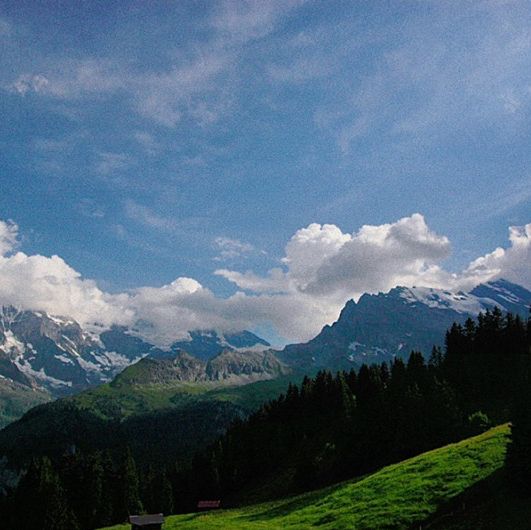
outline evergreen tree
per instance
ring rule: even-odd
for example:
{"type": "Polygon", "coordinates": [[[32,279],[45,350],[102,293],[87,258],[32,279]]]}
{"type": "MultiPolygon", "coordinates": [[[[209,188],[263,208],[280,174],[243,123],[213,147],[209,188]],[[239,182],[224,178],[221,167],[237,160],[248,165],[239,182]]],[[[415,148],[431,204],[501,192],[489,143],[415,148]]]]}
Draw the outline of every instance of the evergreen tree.
{"type": "Polygon", "coordinates": [[[166,515],[172,514],[174,509],[173,502],[173,492],[172,485],[167,475],[166,470],[163,471],[160,477],[160,511],[166,515]]]}
{"type": "Polygon", "coordinates": [[[123,493],[122,516],[123,520],[128,515],[141,513],[143,510],[139,492],[139,479],[136,464],[130,449],[127,448],[124,459],[121,476],[122,480],[122,495],[123,493]]]}

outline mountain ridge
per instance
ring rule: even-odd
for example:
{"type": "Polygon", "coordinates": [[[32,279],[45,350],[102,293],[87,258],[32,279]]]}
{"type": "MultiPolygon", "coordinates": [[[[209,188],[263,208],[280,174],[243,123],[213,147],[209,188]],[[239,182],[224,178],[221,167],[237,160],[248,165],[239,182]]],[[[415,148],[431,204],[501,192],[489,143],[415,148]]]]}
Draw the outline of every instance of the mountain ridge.
{"type": "Polygon", "coordinates": [[[397,356],[407,356],[411,350],[420,350],[427,356],[434,345],[443,346],[446,330],[455,322],[463,323],[467,318],[476,316],[481,311],[490,310],[497,306],[504,312],[512,312],[527,317],[531,303],[531,291],[503,279],[478,285],[468,293],[462,291],[452,292],[448,290],[422,287],[409,287],[397,286],[384,293],[362,295],[357,302],[350,300],[344,306],[337,321],[322,328],[321,332],[308,342],[288,345],[279,353],[279,358],[291,366],[303,369],[332,368],[347,368],[365,363],[388,361],[397,356]]]}

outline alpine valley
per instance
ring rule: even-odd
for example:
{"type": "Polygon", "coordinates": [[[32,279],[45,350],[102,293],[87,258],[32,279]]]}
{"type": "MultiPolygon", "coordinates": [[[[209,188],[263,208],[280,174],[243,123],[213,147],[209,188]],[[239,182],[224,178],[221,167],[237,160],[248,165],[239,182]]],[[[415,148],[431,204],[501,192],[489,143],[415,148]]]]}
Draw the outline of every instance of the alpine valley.
{"type": "MultiPolygon", "coordinates": [[[[0,425],[5,425],[21,416],[26,410],[39,403],[74,394],[114,381],[103,388],[123,388],[124,382],[131,388],[161,385],[167,390],[173,388],[209,392],[219,387],[237,387],[260,381],[283,379],[290,373],[294,379],[322,368],[333,370],[343,369],[390,360],[396,356],[407,357],[412,350],[429,353],[434,345],[443,346],[445,332],[453,322],[462,322],[484,310],[495,307],[526,317],[531,300],[531,292],[503,279],[479,285],[467,293],[419,287],[396,287],[385,293],[363,295],[357,302],[349,300],[335,323],[325,326],[315,338],[306,343],[288,345],[280,351],[271,350],[269,343],[249,331],[226,333],[213,330],[191,330],[187,339],[174,342],[170,347],[162,349],[144,339],[137,328],[113,327],[84,329],[71,318],[4,306],[0,313],[0,425]]],[[[143,403],[139,410],[146,412],[150,407],[143,403]]]]}

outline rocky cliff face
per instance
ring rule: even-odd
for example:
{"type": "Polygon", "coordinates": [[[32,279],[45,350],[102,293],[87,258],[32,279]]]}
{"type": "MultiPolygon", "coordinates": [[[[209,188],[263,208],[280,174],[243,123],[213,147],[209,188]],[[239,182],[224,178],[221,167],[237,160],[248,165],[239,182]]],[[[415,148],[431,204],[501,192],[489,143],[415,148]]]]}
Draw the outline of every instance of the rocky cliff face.
{"type": "Polygon", "coordinates": [[[208,362],[205,369],[205,373],[208,380],[215,381],[223,381],[246,382],[259,380],[272,379],[288,373],[289,369],[270,351],[261,352],[249,351],[225,351],[220,354],[208,362]]]}
{"type": "Polygon", "coordinates": [[[272,379],[289,373],[289,368],[285,365],[270,351],[261,352],[251,351],[236,351],[226,350],[206,362],[196,358],[183,351],[179,351],[175,356],[160,358],[146,357],[123,371],[111,384],[116,385],[131,384],[135,385],[144,384],[206,383],[219,383],[239,385],[255,381],[272,379]]]}

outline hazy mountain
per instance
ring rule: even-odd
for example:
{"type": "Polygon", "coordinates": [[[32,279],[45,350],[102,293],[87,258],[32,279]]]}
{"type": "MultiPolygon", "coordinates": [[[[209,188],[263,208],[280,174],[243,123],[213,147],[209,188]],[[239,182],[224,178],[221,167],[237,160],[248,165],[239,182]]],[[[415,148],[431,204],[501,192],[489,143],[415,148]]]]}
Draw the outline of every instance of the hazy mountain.
{"type": "Polygon", "coordinates": [[[190,331],[190,340],[175,341],[171,348],[174,351],[183,350],[199,359],[208,360],[227,350],[262,351],[270,347],[270,344],[256,335],[248,331],[244,331],[236,333],[219,333],[214,330],[196,331],[190,331]]]}

